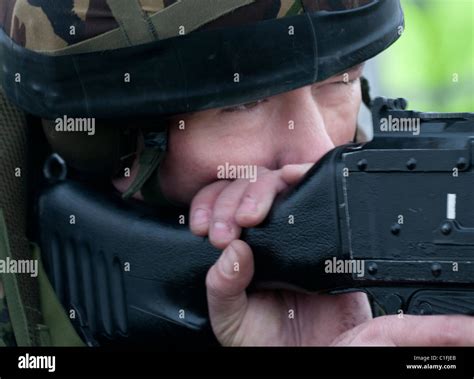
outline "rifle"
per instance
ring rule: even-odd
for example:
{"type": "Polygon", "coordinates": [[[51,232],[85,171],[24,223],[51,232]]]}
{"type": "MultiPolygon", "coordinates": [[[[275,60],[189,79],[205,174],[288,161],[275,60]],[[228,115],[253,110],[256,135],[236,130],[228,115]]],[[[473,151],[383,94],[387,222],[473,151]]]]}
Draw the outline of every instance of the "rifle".
{"type": "MultiPolygon", "coordinates": [[[[425,113],[406,110],[406,100],[378,98],[371,104],[375,133],[372,142],[337,147],[316,163],[297,186],[277,199],[269,215],[261,225],[244,230],[241,238],[251,245],[255,261],[255,273],[252,288],[292,288],[302,291],[336,294],[364,290],[386,314],[474,314],[474,113],[425,113]]],[[[133,200],[125,202],[117,195],[66,178],[66,164],[54,155],[45,165],[46,176],[54,182],[42,191],[38,203],[37,222],[44,263],[56,293],[64,306],[75,311],[77,328],[89,344],[105,344],[111,341],[144,343],[154,337],[161,338],[169,329],[170,322],[198,332],[210,332],[204,283],[206,273],[221,253],[205,238],[192,235],[186,223],[179,223],[188,216],[185,210],[157,210],[133,200]]]]}

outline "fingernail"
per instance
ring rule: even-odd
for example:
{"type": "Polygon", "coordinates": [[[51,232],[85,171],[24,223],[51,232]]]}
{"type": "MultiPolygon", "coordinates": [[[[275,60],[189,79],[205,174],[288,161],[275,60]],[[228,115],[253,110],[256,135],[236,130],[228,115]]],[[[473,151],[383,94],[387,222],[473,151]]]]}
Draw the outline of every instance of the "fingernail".
{"type": "Polygon", "coordinates": [[[243,200],[238,210],[238,213],[253,213],[257,212],[257,203],[253,197],[247,196],[243,199],[243,200]]]}
{"type": "Polygon", "coordinates": [[[203,224],[208,223],[208,213],[206,210],[202,209],[198,209],[194,212],[193,217],[193,222],[195,225],[199,225],[203,224]]]}
{"type": "Polygon", "coordinates": [[[236,252],[232,246],[228,244],[228,246],[224,251],[219,261],[219,266],[222,271],[223,272],[227,275],[234,275],[237,271],[234,270],[235,265],[238,261],[236,252]]]}
{"type": "Polygon", "coordinates": [[[216,221],[213,225],[213,232],[218,234],[216,235],[220,236],[225,235],[225,236],[229,234],[231,230],[230,229],[229,225],[225,222],[220,221],[216,221]]]}

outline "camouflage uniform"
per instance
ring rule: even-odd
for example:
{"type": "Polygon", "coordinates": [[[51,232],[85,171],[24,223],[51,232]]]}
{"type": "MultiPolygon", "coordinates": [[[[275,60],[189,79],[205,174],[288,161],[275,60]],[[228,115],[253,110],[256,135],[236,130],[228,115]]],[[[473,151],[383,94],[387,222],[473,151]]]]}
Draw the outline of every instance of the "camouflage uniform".
{"type": "Polygon", "coordinates": [[[14,346],[16,345],[12,327],[7,306],[5,295],[2,282],[0,282],[0,346],[4,345],[5,346],[14,346]]]}

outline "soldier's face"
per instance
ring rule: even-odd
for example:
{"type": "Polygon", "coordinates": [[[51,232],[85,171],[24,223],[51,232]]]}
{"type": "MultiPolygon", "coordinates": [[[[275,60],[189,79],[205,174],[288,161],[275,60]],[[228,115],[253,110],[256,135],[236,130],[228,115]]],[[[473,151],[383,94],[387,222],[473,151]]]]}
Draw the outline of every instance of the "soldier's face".
{"type": "Polygon", "coordinates": [[[189,204],[196,193],[202,188],[218,179],[218,167],[226,164],[233,165],[254,165],[277,169],[287,164],[315,162],[335,146],[347,143],[353,140],[355,134],[358,111],[361,103],[360,80],[362,66],[358,66],[344,74],[332,77],[323,82],[271,97],[259,102],[231,108],[214,109],[173,117],[170,124],[169,143],[169,150],[161,167],[160,180],[164,194],[172,200],[189,204]]]}

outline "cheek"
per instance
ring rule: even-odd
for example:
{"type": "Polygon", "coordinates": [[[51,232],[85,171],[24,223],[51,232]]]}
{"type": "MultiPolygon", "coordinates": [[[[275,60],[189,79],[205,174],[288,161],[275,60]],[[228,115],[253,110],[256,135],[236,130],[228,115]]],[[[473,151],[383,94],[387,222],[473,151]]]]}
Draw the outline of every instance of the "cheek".
{"type": "Polygon", "coordinates": [[[160,169],[160,180],[164,194],[171,199],[184,203],[189,203],[197,192],[206,185],[217,180],[218,167],[226,162],[233,164],[249,164],[266,165],[265,157],[271,156],[271,152],[266,149],[263,142],[268,139],[262,137],[262,130],[257,126],[258,122],[244,119],[235,120],[229,119],[224,120],[215,117],[198,120],[186,120],[186,130],[170,127],[168,151],[160,169]]]}
{"type": "MultiPolygon", "coordinates": [[[[203,185],[211,180],[215,175],[214,161],[215,157],[210,153],[216,149],[210,149],[203,146],[198,135],[194,133],[180,130],[170,130],[168,145],[168,151],[160,169],[160,180],[163,191],[165,195],[173,200],[184,203],[189,203],[193,196],[203,185]]],[[[216,142],[211,137],[207,142],[208,146],[216,146],[216,142]]]]}
{"type": "Polygon", "coordinates": [[[347,88],[342,99],[335,105],[325,106],[324,101],[321,107],[321,111],[326,127],[327,132],[333,142],[336,146],[342,145],[352,141],[356,132],[358,112],[361,104],[361,94],[359,81],[356,81],[347,88]]]}

